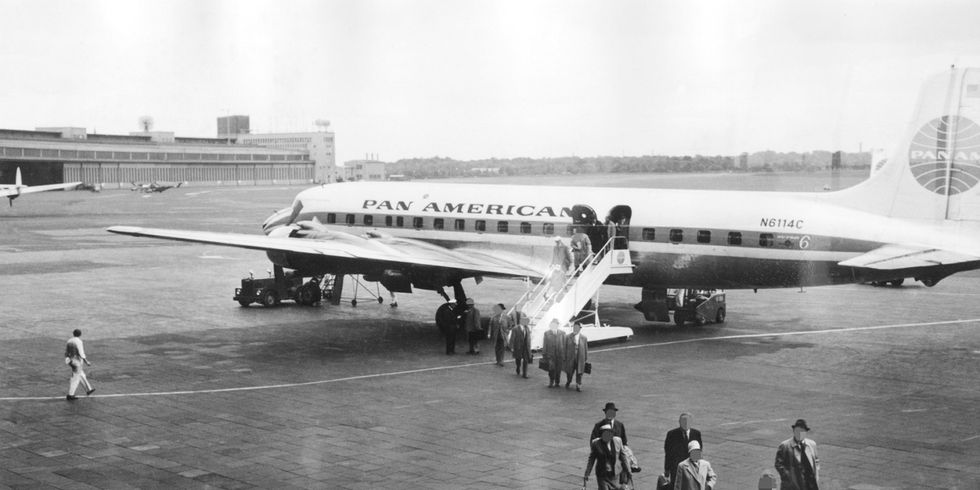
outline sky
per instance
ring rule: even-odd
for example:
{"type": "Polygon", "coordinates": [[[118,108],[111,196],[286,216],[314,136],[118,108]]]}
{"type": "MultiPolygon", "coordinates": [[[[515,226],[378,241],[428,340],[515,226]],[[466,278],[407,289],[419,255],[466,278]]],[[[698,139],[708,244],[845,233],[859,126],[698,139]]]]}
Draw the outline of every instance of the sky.
{"type": "Polygon", "coordinates": [[[923,80],[952,66],[980,66],[980,3],[967,1],[719,1],[441,0],[201,1],[0,0],[0,128],[17,129],[57,126],[85,127],[89,132],[124,134],[137,130],[140,116],[152,116],[155,130],[175,132],[179,136],[215,137],[217,116],[249,114],[253,133],[315,130],[314,120],[329,120],[336,135],[337,163],[374,154],[384,161],[438,156],[460,159],[617,155],[727,155],[764,150],[786,151],[888,149],[904,132],[923,80]]]}

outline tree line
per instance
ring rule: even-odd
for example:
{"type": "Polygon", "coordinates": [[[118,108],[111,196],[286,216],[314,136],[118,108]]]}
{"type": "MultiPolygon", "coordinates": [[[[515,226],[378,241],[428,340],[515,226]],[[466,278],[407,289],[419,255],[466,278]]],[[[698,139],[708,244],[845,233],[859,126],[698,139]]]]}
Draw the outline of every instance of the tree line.
{"type": "MultiPolygon", "coordinates": [[[[386,164],[387,175],[401,175],[413,179],[456,177],[487,175],[542,175],[608,173],[673,173],[704,172],[813,171],[830,168],[833,161],[833,151],[814,151],[805,153],[764,151],[733,156],[714,155],[674,156],[655,155],[639,156],[609,156],[579,157],[487,159],[463,161],[445,157],[438,157],[403,159],[386,164]]],[[[869,168],[871,160],[870,152],[840,153],[840,168],[869,168]]]]}

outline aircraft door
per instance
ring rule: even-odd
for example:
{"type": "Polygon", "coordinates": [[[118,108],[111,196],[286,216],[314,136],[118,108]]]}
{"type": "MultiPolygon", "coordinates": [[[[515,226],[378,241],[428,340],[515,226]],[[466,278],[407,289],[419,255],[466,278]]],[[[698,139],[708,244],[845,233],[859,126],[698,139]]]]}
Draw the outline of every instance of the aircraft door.
{"type": "Polygon", "coordinates": [[[606,230],[606,237],[616,236],[616,239],[613,245],[613,249],[628,249],[629,227],[632,212],[630,207],[625,205],[618,205],[611,208],[605,222],[606,230]]]}
{"type": "Polygon", "coordinates": [[[572,207],[573,226],[578,227],[588,236],[594,253],[599,251],[607,240],[604,228],[597,219],[595,211],[590,206],[579,204],[572,207]]]}

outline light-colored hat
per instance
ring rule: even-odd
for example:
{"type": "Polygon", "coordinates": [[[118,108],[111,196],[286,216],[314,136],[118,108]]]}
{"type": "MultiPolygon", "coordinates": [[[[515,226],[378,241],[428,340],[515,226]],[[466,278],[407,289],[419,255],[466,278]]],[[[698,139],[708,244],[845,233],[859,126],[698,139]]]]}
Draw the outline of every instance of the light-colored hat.
{"type": "Polygon", "coordinates": [[[560,236],[556,235],[554,237],[554,241],[560,243],[562,242],[562,240],[560,236]]]}
{"type": "Polygon", "coordinates": [[[475,303],[474,302],[473,298],[467,298],[465,303],[471,305],[475,303]]]}
{"type": "Polygon", "coordinates": [[[688,451],[689,453],[695,450],[701,451],[701,447],[698,441],[694,440],[693,440],[689,442],[688,447],[688,451]]]}
{"type": "Polygon", "coordinates": [[[608,430],[611,431],[613,430],[612,426],[609,424],[604,424],[606,425],[602,425],[599,429],[600,432],[608,430]]]}

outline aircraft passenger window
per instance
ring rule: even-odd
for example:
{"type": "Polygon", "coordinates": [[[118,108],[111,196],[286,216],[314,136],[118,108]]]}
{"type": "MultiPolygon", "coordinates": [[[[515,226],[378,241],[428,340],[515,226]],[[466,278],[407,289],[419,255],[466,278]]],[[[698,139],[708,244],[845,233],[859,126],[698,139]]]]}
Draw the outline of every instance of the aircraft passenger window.
{"type": "Polygon", "coordinates": [[[647,241],[654,241],[655,239],[655,229],[653,228],[643,228],[642,231],[642,240],[647,241]]]}
{"type": "Polygon", "coordinates": [[[742,245],[742,236],[740,232],[728,232],[728,245],[742,245]]]}
{"type": "Polygon", "coordinates": [[[404,227],[404,217],[400,216],[399,216],[397,217],[396,218],[396,226],[399,227],[404,227]]]}
{"type": "Polygon", "coordinates": [[[554,234],[554,224],[550,223],[545,223],[543,226],[542,230],[542,234],[548,236],[550,236],[554,234]]]}
{"type": "Polygon", "coordinates": [[[497,231],[501,233],[507,233],[508,231],[508,222],[506,221],[501,221],[497,223],[497,231]]]}
{"type": "Polygon", "coordinates": [[[486,230],[486,221],[484,220],[477,220],[475,223],[475,227],[476,231],[481,232],[487,231],[486,230]]]}
{"type": "Polygon", "coordinates": [[[373,215],[364,215],[363,218],[363,224],[367,226],[372,226],[373,224],[373,215]]]}
{"type": "Polygon", "coordinates": [[[767,233],[761,233],[759,240],[759,245],[763,247],[769,247],[773,246],[774,242],[774,238],[773,234],[767,233]]]}
{"type": "Polygon", "coordinates": [[[528,222],[521,222],[520,227],[520,232],[524,234],[528,234],[531,233],[531,224],[528,222]]]}
{"type": "Polygon", "coordinates": [[[347,214],[346,217],[346,224],[350,225],[354,225],[355,223],[355,215],[353,214],[347,214]]]}
{"type": "Polygon", "coordinates": [[[433,221],[433,228],[439,230],[444,229],[444,222],[443,218],[435,218],[433,221]]]}
{"type": "Polygon", "coordinates": [[[711,232],[707,230],[699,230],[697,235],[697,239],[698,243],[710,243],[711,239],[711,232]]]}
{"type": "Polygon", "coordinates": [[[413,217],[413,227],[417,229],[421,229],[423,226],[423,218],[421,217],[413,217]]]}
{"type": "Polygon", "coordinates": [[[672,242],[679,242],[683,241],[683,229],[671,229],[669,235],[669,240],[672,242]]]}
{"type": "Polygon", "coordinates": [[[391,216],[385,216],[385,226],[390,227],[392,226],[393,221],[393,217],[391,216]]]}
{"type": "Polygon", "coordinates": [[[454,230],[459,231],[464,231],[465,229],[465,220],[463,219],[456,219],[454,223],[454,230]]]}
{"type": "Polygon", "coordinates": [[[336,214],[334,213],[328,213],[326,217],[326,223],[328,224],[332,224],[336,223],[336,214]]]}

